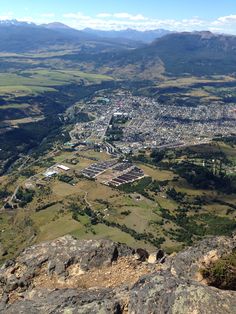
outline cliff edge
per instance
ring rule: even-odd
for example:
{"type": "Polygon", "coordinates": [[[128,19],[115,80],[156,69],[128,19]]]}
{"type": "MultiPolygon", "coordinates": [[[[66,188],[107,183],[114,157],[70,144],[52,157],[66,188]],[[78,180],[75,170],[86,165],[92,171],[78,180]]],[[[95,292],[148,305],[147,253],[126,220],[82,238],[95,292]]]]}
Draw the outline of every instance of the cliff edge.
{"type": "Polygon", "coordinates": [[[95,313],[168,314],[222,314],[236,314],[236,291],[222,290],[208,286],[202,276],[200,270],[226,254],[232,253],[236,247],[236,237],[226,237],[208,238],[194,246],[179,253],[158,260],[158,254],[153,258],[147,260],[143,250],[138,252],[125,245],[106,240],[77,240],[70,236],[65,236],[56,240],[35,245],[26,249],[14,260],[7,261],[0,269],[0,313],[8,314],[23,313],[31,314],[46,313],[58,313],[69,314],[82,313],[91,314],[95,313]]]}

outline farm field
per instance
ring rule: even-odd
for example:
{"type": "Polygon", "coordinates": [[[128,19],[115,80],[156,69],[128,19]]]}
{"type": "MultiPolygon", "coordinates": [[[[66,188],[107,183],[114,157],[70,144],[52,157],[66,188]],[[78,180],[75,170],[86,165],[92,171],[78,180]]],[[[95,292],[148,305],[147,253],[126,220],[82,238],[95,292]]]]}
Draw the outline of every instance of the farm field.
{"type": "MultiPolygon", "coordinates": [[[[79,238],[107,238],[137,247],[146,247],[152,249],[160,247],[169,252],[176,251],[208,235],[229,234],[234,230],[236,216],[235,207],[236,197],[235,186],[236,146],[235,142],[221,141],[171,151],[173,158],[168,158],[168,153],[159,163],[150,158],[150,150],[146,151],[142,160],[135,160],[134,156],[122,155],[143,171],[144,176],[136,182],[117,187],[104,185],[104,181],[112,175],[111,169],[94,179],[85,178],[80,172],[92,164],[111,159],[110,155],[92,148],[80,146],[77,151],[63,145],[70,140],[69,133],[77,122],[76,117],[70,117],[67,111],[76,104],[85,103],[98,90],[105,90],[111,93],[118,85],[127,88],[127,82],[120,81],[119,70],[111,71],[107,68],[102,71],[95,71],[93,65],[83,63],[78,66],[76,60],[71,59],[72,50],[32,54],[0,54],[1,61],[9,61],[9,68],[0,72],[0,92],[1,96],[0,113],[1,132],[0,137],[0,173],[5,175],[0,177],[0,208],[4,207],[8,199],[14,207],[0,212],[0,240],[7,252],[3,259],[11,258],[16,252],[32,243],[52,239],[65,234],[71,234],[79,238]],[[52,177],[45,177],[45,172],[56,164],[61,164],[71,169],[68,172],[61,170],[52,177]],[[221,170],[231,179],[232,189],[228,191],[221,188],[227,185],[221,170]],[[218,157],[218,164],[212,164],[214,153],[218,157]],[[18,194],[22,198],[14,202],[14,196],[18,194]],[[32,159],[27,157],[28,152],[32,153],[32,159]],[[99,73],[112,73],[106,76],[99,73]],[[217,168],[222,163],[222,170],[217,168]],[[207,174],[212,179],[207,181],[207,174]],[[206,185],[201,184],[206,181],[206,185]]],[[[222,102],[227,94],[235,95],[235,88],[230,85],[236,79],[230,76],[189,77],[166,77],[162,76],[161,81],[141,85],[136,82],[129,82],[131,89],[139,94],[151,97],[161,103],[163,98],[167,106],[184,98],[185,106],[205,105],[205,101],[222,102]],[[176,87],[178,92],[172,92],[176,87]]]]}
{"type": "MultiPolygon", "coordinates": [[[[97,239],[106,238],[126,243],[135,247],[146,247],[152,250],[159,245],[168,252],[176,251],[206,235],[227,234],[235,227],[236,212],[235,207],[236,194],[216,190],[196,188],[174,170],[174,163],[180,164],[188,158],[194,163],[194,158],[188,151],[182,150],[175,152],[180,156],[173,161],[168,171],[159,166],[138,162],[137,165],[142,168],[147,177],[128,187],[120,188],[109,187],[103,184],[98,180],[90,180],[78,175],[81,171],[96,160],[101,161],[110,158],[104,153],[91,150],[77,153],[61,151],[55,153],[49,164],[45,156],[40,162],[40,166],[29,168],[36,173],[32,178],[39,178],[33,184],[38,181],[43,183],[42,187],[35,188],[33,199],[24,207],[19,206],[16,212],[12,212],[10,216],[4,213],[0,213],[0,221],[3,231],[0,236],[1,241],[7,249],[8,256],[12,256],[16,248],[24,247],[29,241],[33,243],[56,238],[65,234],[71,234],[82,239],[93,238],[97,239]],[[45,181],[42,174],[46,171],[47,167],[56,163],[67,165],[70,169],[68,173],[62,174],[45,181]],[[63,180],[69,177],[73,184],[61,181],[60,176],[63,180]],[[14,237],[21,229],[21,237],[14,237]],[[71,160],[76,160],[76,164],[70,164],[71,160]],[[14,229],[9,228],[13,222],[14,229]]],[[[212,150],[221,150],[231,161],[235,154],[235,146],[220,142],[206,146],[194,146],[190,151],[194,154],[208,154],[212,150]]],[[[0,181],[0,192],[4,186],[11,194],[18,185],[24,186],[25,182],[30,182],[23,174],[15,181],[6,177],[0,181]]],[[[197,155],[195,164],[199,164],[197,155]]]]}
{"type": "Polygon", "coordinates": [[[20,71],[16,74],[7,73],[0,73],[0,93],[7,96],[9,95],[16,96],[23,96],[35,94],[39,94],[43,92],[57,91],[54,87],[74,83],[79,83],[83,80],[87,80],[89,82],[99,82],[105,80],[112,80],[112,78],[108,76],[83,72],[79,71],[71,70],[48,70],[41,69],[37,70],[20,71]]]}

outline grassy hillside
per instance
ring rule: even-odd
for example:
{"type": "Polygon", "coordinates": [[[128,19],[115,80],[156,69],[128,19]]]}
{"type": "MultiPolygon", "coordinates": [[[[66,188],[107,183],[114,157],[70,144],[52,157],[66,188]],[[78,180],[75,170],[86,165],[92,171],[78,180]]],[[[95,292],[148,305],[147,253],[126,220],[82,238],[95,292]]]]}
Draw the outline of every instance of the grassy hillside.
{"type": "Polygon", "coordinates": [[[164,63],[166,72],[175,75],[180,75],[187,74],[199,76],[206,75],[210,75],[234,73],[236,69],[235,64],[236,58],[235,54],[236,42],[236,37],[234,36],[214,35],[208,32],[204,32],[200,33],[184,33],[167,35],[153,43],[151,47],[147,49],[147,54],[157,54],[164,63]]]}
{"type": "MultiPolygon", "coordinates": [[[[50,146],[51,138],[60,134],[60,128],[63,124],[63,120],[59,117],[64,111],[78,100],[89,96],[98,90],[113,84],[113,78],[103,75],[83,72],[75,69],[63,70],[53,70],[41,68],[28,70],[18,71],[16,73],[0,73],[0,119],[1,123],[0,130],[0,139],[1,143],[0,148],[0,173],[6,169],[21,153],[25,153],[39,144],[43,139],[45,144],[44,147],[50,146]]],[[[58,136],[58,140],[64,139],[63,136],[58,136]]]]}
{"type": "Polygon", "coordinates": [[[236,58],[235,54],[236,44],[236,36],[217,35],[207,32],[194,33],[179,33],[167,35],[144,47],[124,52],[119,52],[116,54],[101,54],[96,57],[96,62],[88,56],[86,61],[86,57],[81,61],[94,63],[94,68],[99,67],[99,71],[103,73],[113,73],[122,77],[126,75],[132,77],[136,76],[140,78],[151,79],[160,79],[163,74],[173,76],[205,76],[235,74],[236,69],[235,64],[236,58]]]}
{"type": "Polygon", "coordinates": [[[113,44],[107,43],[84,48],[66,47],[55,50],[33,53],[0,53],[0,172],[6,175],[0,177],[0,208],[20,187],[19,200],[14,203],[15,207],[9,211],[8,208],[0,213],[0,241],[3,248],[2,260],[12,257],[19,250],[32,243],[50,239],[69,233],[79,238],[106,238],[124,242],[133,246],[154,249],[160,246],[169,252],[175,251],[207,235],[230,234],[236,229],[235,220],[236,182],[235,178],[236,150],[234,138],[206,145],[176,150],[170,155],[168,151],[163,154],[160,160],[148,151],[132,157],[134,162],[143,169],[147,177],[135,184],[131,184],[119,189],[108,187],[97,181],[91,181],[81,177],[78,172],[93,162],[94,158],[102,160],[111,158],[104,153],[88,150],[82,155],[76,152],[65,151],[62,144],[69,140],[70,123],[64,119],[63,113],[70,107],[82,99],[90,98],[97,90],[106,90],[110,92],[117,87],[128,88],[136,94],[154,97],[167,106],[174,103],[179,106],[215,105],[214,103],[234,103],[236,98],[235,81],[235,37],[217,36],[208,33],[192,34],[170,34],[152,44],[138,49],[116,51],[113,44]],[[49,167],[59,162],[72,168],[67,178],[58,176],[45,181],[43,174],[49,167]],[[15,162],[10,174],[4,172],[15,162]],[[212,164],[212,159],[217,159],[218,164],[212,164]],[[24,156],[30,150],[30,156],[24,156]]]}
{"type": "Polygon", "coordinates": [[[168,159],[170,155],[168,151],[162,156],[162,160],[156,159],[154,152],[151,156],[147,151],[145,160],[138,155],[134,157],[134,162],[143,169],[147,177],[137,183],[125,186],[119,189],[109,187],[102,184],[98,181],[93,181],[80,177],[77,173],[92,163],[91,157],[95,157],[99,160],[111,158],[104,153],[89,150],[83,153],[71,152],[55,149],[40,157],[32,158],[20,171],[15,169],[10,176],[6,176],[0,182],[1,204],[5,203],[4,198],[12,194],[17,186],[21,186],[27,201],[22,203],[16,202],[17,210],[0,214],[0,224],[3,231],[0,236],[0,240],[7,252],[3,259],[10,257],[19,249],[31,243],[52,239],[65,234],[71,234],[79,238],[108,238],[116,241],[120,241],[136,247],[146,247],[152,250],[160,246],[169,252],[178,250],[208,235],[229,235],[236,230],[235,218],[236,181],[232,171],[236,164],[236,149],[235,142],[217,142],[210,144],[191,147],[187,149],[178,149],[174,151],[175,158],[168,159]],[[67,176],[70,180],[66,181],[59,176],[44,181],[43,174],[48,167],[59,162],[71,168],[67,176]],[[214,168],[212,162],[212,157],[221,159],[223,163],[224,175],[219,170],[214,168]],[[26,187],[31,182],[33,194],[26,187]],[[21,238],[15,235],[21,231],[21,238]],[[204,159],[206,167],[202,167],[204,159]],[[192,170],[188,170],[189,163],[192,170]],[[223,184],[218,184],[220,179],[223,184]],[[227,184],[223,182],[230,180],[227,184]]]}

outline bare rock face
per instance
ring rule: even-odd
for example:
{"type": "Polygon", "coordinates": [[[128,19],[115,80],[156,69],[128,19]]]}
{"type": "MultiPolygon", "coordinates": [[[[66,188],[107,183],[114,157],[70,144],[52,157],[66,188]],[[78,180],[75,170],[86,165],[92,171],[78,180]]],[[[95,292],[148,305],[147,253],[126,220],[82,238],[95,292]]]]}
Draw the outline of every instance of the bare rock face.
{"type": "Polygon", "coordinates": [[[66,268],[73,264],[79,263],[82,270],[88,270],[95,267],[98,267],[105,263],[110,263],[120,256],[132,255],[133,250],[125,245],[106,240],[102,240],[98,241],[94,240],[87,240],[79,241],[70,236],[65,236],[51,242],[48,242],[37,245],[24,250],[22,254],[16,259],[16,262],[25,265],[29,270],[33,271],[47,262],[50,262],[48,266],[49,272],[54,271],[59,275],[65,275],[66,268]]]}
{"type": "Polygon", "coordinates": [[[0,313],[13,314],[17,313],[22,314],[51,313],[76,314],[80,313],[89,314],[101,313],[162,314],[236,314],[236,292],[220,290],[206,285],[199,276],[199,271],[203,266],[227,253],[231,253],[236,248],[236,242],[235,238],[222,237],[206,239],[195,246],[173,256],[167,257],[165,262],[152,264],[145,261],[137,260],[134,255],[135,251],[127,246],[107,240],[91,240],[79,241],[70,236],[66,236],[56,240],[36,245],[26,249],[13,261],[6,262],[0,270],[0,313]]]}
{"type": "Polygon", "coordinates": [[[173,259],[171,263],[171,272],[178,277],[182,277],[191,279],[195,279],[199,281],[202,279],[199,270],[207,266],[211,263],[222,257],[224,255],[230,254],[236,247],[236,236],[231,238],[222,236],[220,237],[209,237],[205,239],[200,242],[195,246],[189,248],[177,254],[173,259]]]}
{"type": "Polygon", "coordinates": [[[183,279],[174,276],[168,271],[163,271],[147,276],[134,285],[130,292],[129,313],[136,314],[163,314],[167,313],[174,314],[205,314],[236,313],[236,292],[222,291],[215,288],[202,285],[195,281],[183,279]]]}
{"type": "Polygon", "coordinates": [[[108,289],[82,292],[75,289],[62,289],[58,290],[46,291],[43,289],[35,289],[33,296],[27,295],[25,301],[21,300],[15,302],[9,306],[5,307],[3,313],[10,314],[14,314],[18,313],[22,314],[55,313],[71,314],[78,313],[90,314],[105,313],[119,313],[120,306],[118,301],[116,300],[115,293],[108,289]]]}

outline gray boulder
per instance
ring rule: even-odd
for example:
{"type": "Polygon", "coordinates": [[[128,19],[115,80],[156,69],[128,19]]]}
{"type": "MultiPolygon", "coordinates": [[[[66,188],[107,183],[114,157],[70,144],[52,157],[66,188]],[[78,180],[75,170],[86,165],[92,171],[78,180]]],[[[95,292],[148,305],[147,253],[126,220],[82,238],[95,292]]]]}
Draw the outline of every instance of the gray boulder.
{"type": "Polygon", "coordinates": [[[140,281],[136,283],[130,292],[129,313],[132,314],[182,314],[219,314],[217,313],[231,314],[236,313],[236,292],[222,291],[215,288],[202,285],[198,282],[179,278],[174,276],[168,271],[162,271],[159,273],[153,274],[140,279],[140,281]]]}
{"type": "Polygon", "coordinates": [[[231,253],[236,247],[236,237],[226,237],[208,238],[192,247],[172,256],[166,257],[164,264],[151,265],[146,261],[136,261],[134,255],[134,250],[125,245],[106,240],[87,240],[83,241],[77,240],[70,236],[66,236],[55,240],[39,244],[26,249],[13,261],[8,261],[0,268],[0,313],[13,314],[17,313],[38,314],[94,314],[100,313],[109,314],[113,313],[148,314],[236,314],[236,291],[224,291],[206,285],[200,276],[200,269],[225,254],[231,253]],[[115,280],[122,278],[122,272],[126,272],[126,278],[130,277],[130,266],[135,274],[141,269],[140,274],[131,285],[121,280],[118,285],[110,285],[99,287],[96,282],[93,282],[94,274],[98,277],[105,271],[108,280],[112,270],[120,266],[119,261],[125,261],[115,280]],[[87,276],[92,284],[89,289],[83,286],[83,276],[87,276]],[[111,265],[117,267],[112,269],[111,265]]]}

